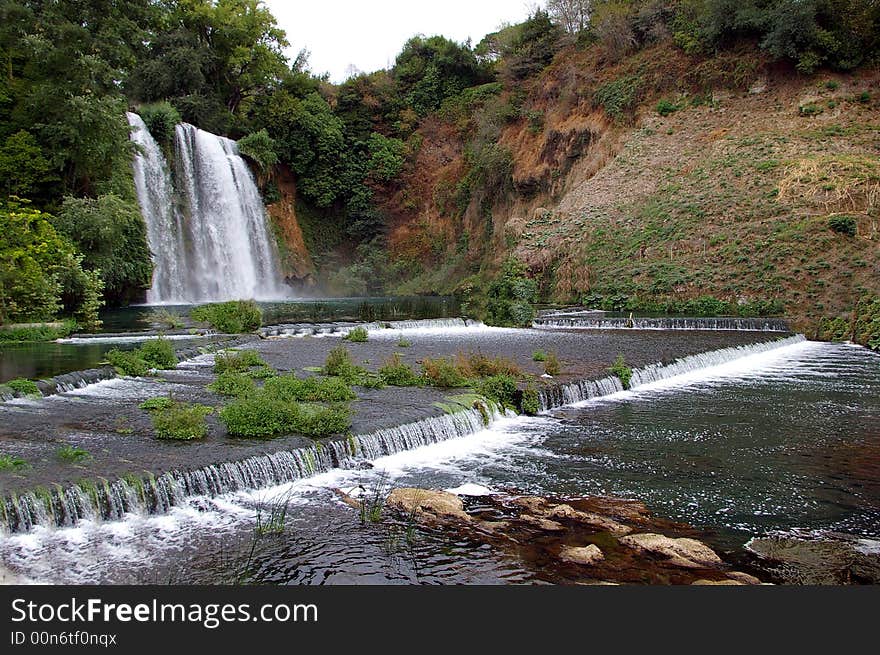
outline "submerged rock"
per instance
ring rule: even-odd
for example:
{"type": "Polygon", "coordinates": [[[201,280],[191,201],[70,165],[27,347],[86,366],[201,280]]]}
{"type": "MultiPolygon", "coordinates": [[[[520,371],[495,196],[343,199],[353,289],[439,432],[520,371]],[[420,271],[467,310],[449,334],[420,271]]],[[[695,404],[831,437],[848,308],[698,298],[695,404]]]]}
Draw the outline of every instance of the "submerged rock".
{"type": "Polygon", "coordinates": [[[875,542],[866,545],[866,540],[843,534],[826,533],[815,535],[771,536],[751,539],[745,548],[770,564],[772,571],[787,583],[812,585],[869,584],[880,584],[880,549],[875,542]]]}
{"type": "Polygon", "coordinates": [[[669,564],[685,568],[711,568],[721,565],[722,561],[713,550],[698,540],[687,538],[672,538],[653,533],[641,533],[620,538],[620,543],[639,552],[662,556],[666,558],[669,564]]]}

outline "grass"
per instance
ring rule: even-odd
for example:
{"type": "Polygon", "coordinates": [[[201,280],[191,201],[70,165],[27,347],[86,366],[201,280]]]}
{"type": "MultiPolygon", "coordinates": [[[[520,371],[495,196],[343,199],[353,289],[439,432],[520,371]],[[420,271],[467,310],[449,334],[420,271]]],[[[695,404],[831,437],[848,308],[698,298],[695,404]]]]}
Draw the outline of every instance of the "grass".
{"type": "Polygon", "coordinates": [[[255,533],[261,536],[274,535],[282,534],[285,530],[286,526],[286,520],[291,499],[290,492],[278,499],[273,499],[266,509],[263,503],[258,504],[256,511],[256,518],[255,533]]]}
{"type": "Polygon", "coordinates": [[[92,459],[91,454],[87,451],[69,444],[65,444],[56,450],[56,455],[59,460],[66,463],[81,463],[92,459]]]}
{"type": "Polygon", "coordinates": [[[544,361],[544,370],[546,375],[549,375],[554,377],[560,375],[561,371],[561,364],[555,351],[549,353],[544,361]]]}
{"type": "Polygon", "coordinates": [[[167,409],[173,405],[173,399],[169,396],[158,396],[146,400],[139,405],[140,409],[149,411],[167,409]]]}
{"type": "Polygon", "coordinates": [[[201,439],[207,435],[208,429],[205,417],[213,412],[213,408],[202,405],[173,401],[169,406],[151,411],[151,416],[156,436],[161,439],[170,440],[187,441],[201,439]]]}
{"type": "Polygon", "coordinates": [[[524,390],[523,390],[520,402],[520,412],[528,416],[536,416],[540,410],[540,399],[538,390],[530,382],[524,390]]]}
{"type": "Polygon", "coordinates": [[[297,433],[316,438],[345,432],[351,425],[349,408],[345,403],[337,402],[326,405],[314,403],[301,403],[284,399],[265,391],[259,391],[249,396],[239,399],[223,408],[220,413],[220,418],[231,436],[242,437],[267,438],[285,434],[297,433]]]}
{"type": "Polygon", "coordinates": [[[360,519],[362,523],[377,523],[381,521],[385,506],[386,500],[391,488],[387,474],[383,470],[374,481],[369,490],[366,490],[363,498],[360,504],[360,519]]]}
{"type": "Polygon", "coordinates": [[[163,307],[152,311],[147,315],[147,319],[151,324],[160,326],[167,329],[180,329],[184,327],[185,323],[183,317],[178,314],[173,313],[163,307]]]}
{"type": "Polygon", "coordinates": [[[0,454],[0,470],[1,472],[18,470],[27,467],[28,463],[23,459],[7,454],[0,454]]]}
{"type": "Polygon", "coordinates": [[[363,343],[368,341],[368,332],[366,328],[362,327],[358,327],[349,331],[347,335],[343,338],[353,343],[363,343]]]}
{"type": "Polygon", "coordinates": [[[542,350],[537,350],[533,352],[532,357],[533,361],[538,362],[546,362],[547,358],[547,353],[542,350]]]}
{"type": "Polygon", "coordinates": [[[401,335],[397,342],[397,347],[402,348],[408,348],[412,346],[412,342],[408,340],[402,335],[401,335]]]}
{"type": "Polygon", "coordinates": [[[324,366],[321,371],[324,375],[341,378],[351,385],[356,385],[371,388],[381,388],[384,384],[380,376],[371,373],[364,368],[354,364],[350,353],[345,346],[338,346],[329,352],[324,366]]]}
{"type": "Polygon", "coordinates": [[[460,388],[469,386],[470,382],[461,372],[452,360],[447,358],[438,358],[434,359],[426,358],[422,361],[422,377],[432,386],[443,388],[460,388]]]}
{"type": "Polygon", "coordinates": [[[344,402],[356,399],[356,395],[349,384],[342,378],[322,378],[313,377],[302,379],[292,374],[271,378],[264,384],[264,392],[269,395],[285,402],[344,402]]]}
{"type": "Polygon", "coordinates": [[[228,334],[240,334],[253,332],[262,326],[262,312],[258,305],[253,300],[239,300],[229,302],[208,304],[193,309],[190,313],[190,317],[195,321],[206,323],[215,330],[228,334]]]}

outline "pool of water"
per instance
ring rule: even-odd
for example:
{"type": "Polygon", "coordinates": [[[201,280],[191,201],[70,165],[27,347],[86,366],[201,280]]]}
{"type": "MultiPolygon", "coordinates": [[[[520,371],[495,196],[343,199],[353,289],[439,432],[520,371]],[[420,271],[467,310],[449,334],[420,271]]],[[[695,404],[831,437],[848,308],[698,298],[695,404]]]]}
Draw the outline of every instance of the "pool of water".
{"type": "Polygon", "coordinates": [[[280,487],[213,498],[197,498],[161,517],[132,516],[120,522],[84,524],[72,529],[44,529],[0,539],[0,561],[33,579],[57,582],[226,582],[234,580],[288,584],[359,583],[514,583],[546,580],[541,572],[491,549],[450,535],[389,523],[361,523],[356,512],[340,502],[331,490],[407,486],[449,489],[466,485],[553,495],[613,494],[642,500],[659,515],[689,523],[705,530],[710,544],[735,556],[751,537],[771,532],[831,530],[880,540],[880,356],[852,346],[805,342],[531,418],[505,419],[478,434],[378,459],[369,470],[336,471],[280,487]],[[281,497],[290,503],[284,533],[254,538],[254,529],[281,497]]]}

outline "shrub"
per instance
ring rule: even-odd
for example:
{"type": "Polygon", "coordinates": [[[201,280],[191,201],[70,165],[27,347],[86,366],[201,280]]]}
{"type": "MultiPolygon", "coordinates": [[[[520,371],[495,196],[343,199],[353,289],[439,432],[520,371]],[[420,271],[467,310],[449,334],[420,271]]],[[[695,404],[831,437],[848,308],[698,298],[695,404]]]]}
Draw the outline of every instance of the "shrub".
{"type": "Polygon", "coordinates": [[[27,462],[23,459],[6,454],[0,454],[0,471],[18,470],[27,466],[27,462]]]}
{"type": "Polygon", "coordinates": [[[547,356],[544,367],[545,374],[552,376],[558,376],[561,372],[561,364],[556,353],[551,351],[547,356]]]}
{"type": "Polygon", "coordinates": [[[333,349],[329,352],[323,368],[323,374],[330,376],[347,377],[351,375],[352,371],[356,368],[351,358],[349,351],[344,346],[340,346],[333,349]]]}
{"type": "Polygon", "coordinates": [[[680,109],[679,105],[676,104],[669,100],[664,98],[660,100],[657,104],[655,108],[658,114],[665,117],[670,115],[674,113],[680,109]]]}
{"type": "Polygon", "coordinates": [[[484,379],[475,386],[478,393],[504,407],[515,408],[516,406],[517,383],[515,378],[509,375],[495,375],[484,379]]]}
{"type": "Polygon", "coordinates": [[[522,413],[529,416],[536,416],[540,410],[540,398],[537,389],[530,383],[523,391],[521,396],[520,409],[522,413]]]}
{"type": "Polygon", "coordinates": [[[257,387],[252,379],[239,371],[227,370],[220,374],[216,381],[215,381],[206,388],[215,393],[226,396],[239,397],[244,396],[254,391],[257,387]]]}
{"type": "Polygon", "coordinates": [[[640,98],[642,81],[639,76],[626,76],[600,86],[594,93],[594,100],[597,105],[602,107],[612,119],[619,120],[634,110],[640,98]]]}
{"type": "Polygon", "coordinates": [[[174,143],[176,125],[181,122],[181,117],[178,111],[166,101],[142,105],[139,109],[138,113],[152,136],[159,143],[166,145],[174,143]]]}
{"type": "Polygon", "coordinates": [[[269,365],[262,365],[255,369],[250,370],[246,372],[246,375],[252,379],[258,380],[259,379],[265,380],[270,379],[278,375],[277,371],[269,365]]]}
{"type": "Polygon", "coordinates": [[[4,383],[4,385],[8,387],[18,394],[24,396],[40,395],[40,391],[37,385],[34,381],[22,378],[17,378],[4,383]]]}
{"type": "Polygon", "coordinates": [[[252,300],[240,300],[228,302],[208,304],[193,309],[190,313],[191,318],[196,321],[207,323],[213,328],[221,332],[229,334],[240,334],[256,331],[262,324],[262,312],[258,305],[252,300]]]}
{"type": "Polygon", "coordinates": [[[76,322],[72,320],[67,320],[59,324],[51,323],[33,326],[8,328],[10,327],[0,327],[0,343],[7,342],[31,342],[52,341],[69,336],[76,328],[76,322]]]}
{"type": "Polygon", "coordinates": [[[56,455],[61,461],[69,463],[78,463],[90,460],[92,456],[86,450],[73,446],[69,444],[65,444],[57,449],[56,455]]]}
{"type": "Polygon", "coordinates": [[[611,374],[618,377],[624,390],[628,390],[630,387],[632,375],[633,374],[632,369],[626,365],[623,355],[620,353],[612,366],[608,369],[611,374]]]}
{"type": "Polygon", "coordinates": [[[857,222],[855,218],[851,216],[841,215],[839,216],[833,216],[828,219],[828,226],[832,231],[852,237],[856,236],[857,232],[857,222]]]}
{"type": "Polygon", "coordinates": [[[461,374],[467,378],[480,378],[501,375],[508,375],[514,377],[520,377],[522,373],[517,364],[511,360],[503,357],[490,358],[480,353],[471,352],[467,354],[459,353],[456,357],[456,366],[461,374]]]}
{"type": "Polygon", "coordinates": [[[487,324],[498,326],[508,326],[517,327],[529,325],[534,317],[534,310],[532,305],[537,299],[537,283],[526,276],[526,268],[522,263],[514,259],[510,259],[505,262],[499,275],[488,287],[485,320],[487,324]]]}
{"type": "Polygon", "coordinates": [[[542,350],[537,350],[533,352],[532,357],[533,361],[538,362],[545,362],[547,359],[547,353],[542,350]]]}
{"type": "Polygon", "coordinates": [[[161,369],[172,369],[179,363],[171,341],[164,338],[159,338],[147,341],[139,348],[139,355],[147,364],[150,368],[161,369]]]}
{"type": "Polygon", "coordinates": [[[822,107],[815,103],[812,102],[799,106],[799,115],[806,117],[814,116],[820,114],[824,111],[822,107]]]}
{"type": "Polygon", "coordinates": [[[340,403],[335,403],[329,406],[310,404],[298,404],[295,414],[293,427],[295,432],[311,437],[322,437],[341,433],[347,430],[351,425],[350,416],[350,411],[347,405],[340,403]]]}
{"type": "Polygon", "coordinates": [[[139,350],[125,351],[114,349],[106,353],[106,359],[120,374],[125,376],[142,377],[149,374],[150,367],[147,363],[141,356],[139,350]]]}
{"type": "Polygon", "coordinates": [[[458,388],[468,386],[468,381],[462,374],[458,368],[451,360],[444,358],[431,359],[427,358],[422,361],[422,375],[431,386],[443,388],[458,388]]]}
{"type": "Polygon", "coordinates": [[[866,295],[857,303],[854,314],[853,337],[855,342],[866,346],[874,350],[880,351],[880,296],[872,295],[866,295]]]}
{"type": "Polygon", "coordinates": [[[322,379],[315,377],[301,379],[292,374],[273,378],[267,381],[264,387],[265,393],[285,402],[341,402],[353,400],[357,397],[346,380],[338,377],[322,379]]]}
{"type": "Polygon", "coordinates": [[[160,326],[169,329],[180,329],[184,327],[184,319],[178,314],[173,313],[164,308],[160,308],[152,311],[148,314],[147,319],[151,324],[160,326]]]}
{"type": "Polygon", "coordinates": [[[159,396],[148,399],[139,405],[139,408],[148,411],[166,409],[172,406],[174,402],[172,398],[168,396],[159,396]]]}
{"type": "Polygon", "coordinates": [[[264,128],[256,132],[249,134],[238,141],[237,145],[240,153],[255,162],[264,173],[269,170],[279,161],[277,153],[277,146],[275,142],[269,135],[266,129],[264,128]]]}
{"type": "Polygon", "coordinates": [[[169,406],[151,411],[151,416],[156,436],[161,439],[178,440],[186,441],[204,438],[207,434],[208,428],[205,417],[212,412],[213,408],[201,405],[173,401],[169,406]]]}
{"type": "Polygon", "coordinates": [[[221,374],[228,371],[244,372],[253,367],[267,367],[266,363],[256,351],[248,349],[239,351],[228,351],[219,353],[215,356],[214,373],[221,374]]]}
{"type": "Polygon", "coordinates": [[[402,348],[408,348],[412,346],[412,343],[408,340],[401,336],[398,341],[397,343],[397,347],[402,348]]]}
{"type": "Polygon", "coordinates": [[[386,360],[378,372],[384,383],[392,386],[403,387],[420,386],[424,383],[424,379],[417,375],[410,366],[403,362],[400,354],[396,353],[386,360]]]}
{"type": "Polygon", "coordinates": [[[362,327],[358,327],[349,331],[347,335],[344,338],[344,339],[354,343],[362,343],[367,342],[368,338],[368,332],[366,328],[362,327]]]}

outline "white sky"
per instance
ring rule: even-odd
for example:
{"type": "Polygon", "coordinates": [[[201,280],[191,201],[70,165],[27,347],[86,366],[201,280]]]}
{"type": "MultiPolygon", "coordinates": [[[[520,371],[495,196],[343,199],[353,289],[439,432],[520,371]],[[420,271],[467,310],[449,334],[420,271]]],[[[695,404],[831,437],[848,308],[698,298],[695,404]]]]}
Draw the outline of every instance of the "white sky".
{"type": "Polygon", "coordinates": [[[291,60],[302,47],[310,51],[310,70],[316,74],[330,73],[331,81],[338,83],[346,79],[349,66],[353,65],[362,72],[371,72],[390,67],[408,38],[417,34],[429,36],[440,34],[459,42],[471,38],[475,46],[487,33],[495,32],[503,23],[521,23],[529,14],[535,0],[438,0],[433,2],[397,0],[263,0],[276,18],[280,28],[285,30],[291,46],[287,53],[291,60]]]}

